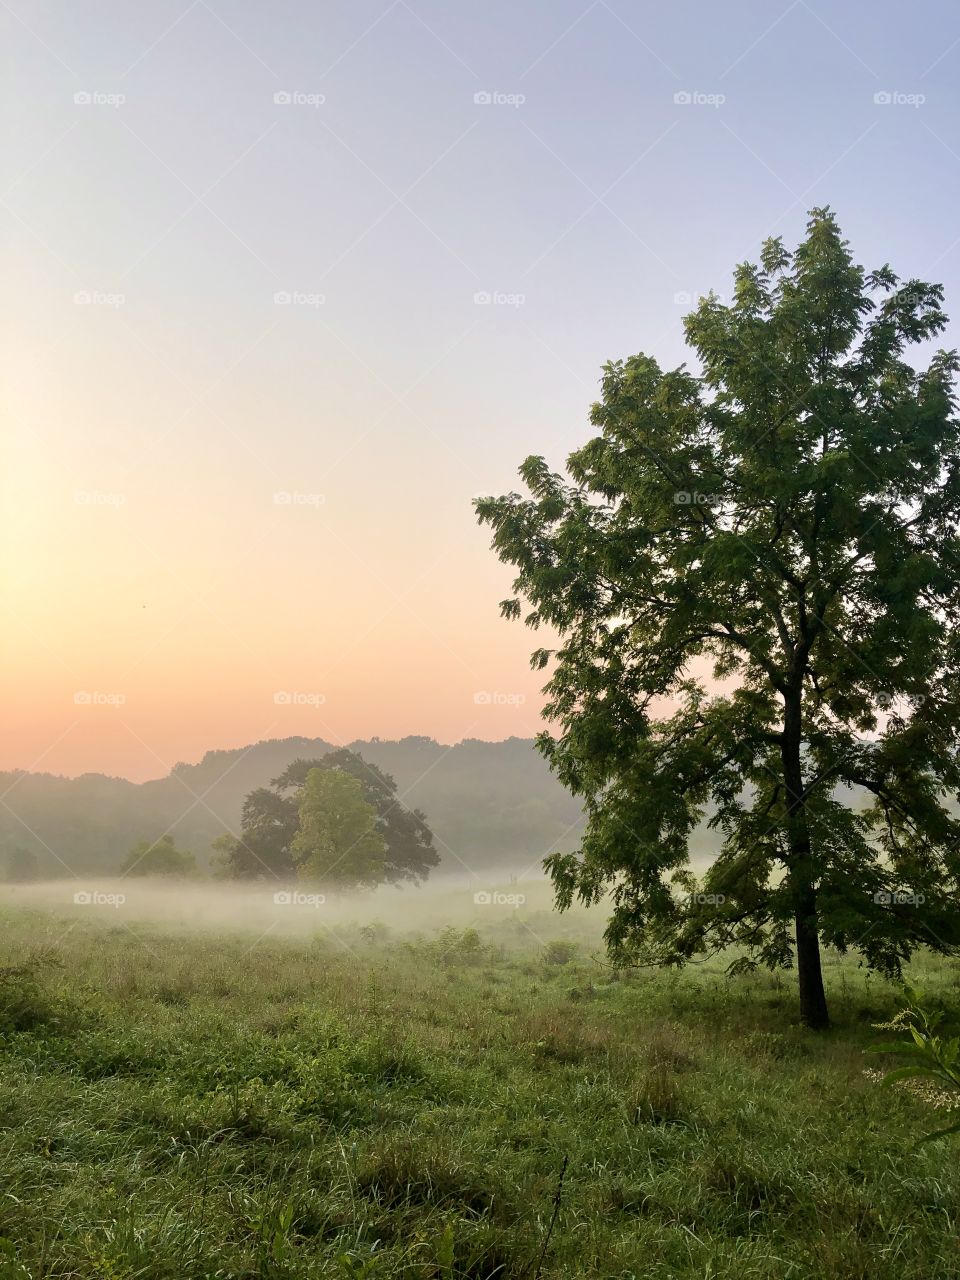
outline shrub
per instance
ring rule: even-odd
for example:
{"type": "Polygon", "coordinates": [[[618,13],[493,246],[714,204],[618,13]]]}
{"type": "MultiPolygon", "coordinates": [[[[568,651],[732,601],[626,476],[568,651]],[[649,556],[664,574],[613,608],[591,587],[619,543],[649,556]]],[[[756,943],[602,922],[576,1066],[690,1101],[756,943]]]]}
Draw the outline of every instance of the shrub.
{"type": "Polygon", "coordinates": [[[428,942],[409,944],[407,948],[415,953],[424,952],[444,966],[465,965],[478,965],[484,963],[492,953],[492,949],[482,941],[476,929],[468,928],[461,931],[453,927],[447,927],[440,932],[436,938],[428,942]]]}
{"type": "MultiPolygon", "coordinates": [[[[884,1086],[903,1085],[922,1101],[934,1108],[950,1113],[960,1109],[960,1037],[945,1039],[935,1033],[943,1018],[943,1012],[926,1007],[920,992],[908,990],[910,1004],[888,1023],[874,1024],[878,1029],[905,1032],[906,1036],[893,1046],[881,1045],[872,1048],[871,1052],[888,1053],[907,1060],[907,1064],[886,1073],[870,1072],[884,1086]]],[[[960,1119],[944,1127],[925,1134],[919,1139],[920,1143],[960,1132],[960,1119]]]]}
{"type": "Polygon", "coordinates": [[[58,1021],[60,1012],[41,983],[38,974],[41,967],[57,964],[52,958],[40,956],[32,959],[20,965],[0,968],[0,1033],[28,1031],[49,1023],[58,1021]]]}
{"type": "Polygon", "coordinates": [[[190,851],[177,849],[172,835],[164,834],[156,842],[142,841],[133,848],[124,863],[121,870],[122,875],[143,876],[162,876],[176,878],[189,878],[198,874],[196,859],[190,851]]]}
{"type": "Polygon", "coordinates": [[[561,966],[566,965],[576,956],[578,948],[576,943],[568,940],[560,939],[554,939],[546,947],[544,951],[544,958],[547,964],[561,966]]]}

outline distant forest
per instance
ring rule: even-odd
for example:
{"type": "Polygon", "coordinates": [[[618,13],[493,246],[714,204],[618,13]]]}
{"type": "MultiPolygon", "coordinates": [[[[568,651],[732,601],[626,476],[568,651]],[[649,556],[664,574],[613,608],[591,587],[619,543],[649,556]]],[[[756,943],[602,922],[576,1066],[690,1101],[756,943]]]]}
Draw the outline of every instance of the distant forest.
{"type": "MultiPolygon", "coordinates": [[[[193,851],[201,868],[211,866],[211,842],[228,830],[238,832],[242,800],[253,789],[270,784],[294,759],[319,757],[334,748],[322,739],[294,737],[259,742],[247,748],[208,751],[198,764],[177,764],[167,777],[139,784],[96,773],[73,778],[40,773],[10,772],[0,774],[0,790],[7,792],[6,807],[0,809],[0,877],[29,851],[41,877],[118,873],[133,845],[170,831],[179,847],[193,851]]],[[[442,861],[437,875],[482,870],[537,874],[543,856],[556,849],[576,849],[582,829],[581,806],[553,777],[530,739],[513,738],[500,742],[466,740],[450,748],[427,737],[411,736],[398,741],[357,741],[347,745],[394,778],[404,804],[424,811],[442,861]]]]}

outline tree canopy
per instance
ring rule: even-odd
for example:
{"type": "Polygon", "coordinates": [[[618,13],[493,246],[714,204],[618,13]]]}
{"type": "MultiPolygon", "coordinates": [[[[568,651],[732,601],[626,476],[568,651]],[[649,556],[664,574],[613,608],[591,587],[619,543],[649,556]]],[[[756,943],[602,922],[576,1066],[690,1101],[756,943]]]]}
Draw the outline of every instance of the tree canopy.
{"type": "MultiPolygon", "coordinates": [[[[311,775],[334,773],[351,780],[374,815],[374,830],[382,847],[375,881],[393,883],[423,880],[440,861],[424,813],[404,807],[392,778],[356,752],[341,747],[318,759],[293,761],[267,788],[258,788],[245,797],[240,837],[223,836],[218,844],[227,874],[237,878],[292,878],[304,872],[304,867],[319,866],[316,840],[320,838],[319,820],[321,795],[327,801],[334,793],[311,775]],[[310,789],[310,803],[304,807],[310,789]]],[[[336,794],[345,798],[348,789],[341,785],[336,794]]],[[[355,883],[367,884],[370,878],[363,874],[355,883]]]]}
{"type": "Polygon", "coordinates": [[[918,945],[949,953],[960,945],[957,727],[960,720],[960,456],[954,396],[956,353],[937,349],[919,370],[906,360],[908,349],[936,337],[946,326],[941,286],[857,266],[829,208],[812,210],[804,241],[791,253],[779,238],[764,243],[759,263],[739,265],[729,306],[711,293],[684,321],[700,369],[663,370],[648,354],[608,363],[591,417],[598,434],[568,458],[566,478],[533,456],[520,469],[530,494],[480,499],[475,506],[502,560],[516,566],[515,595],[500,607],[535,628],[545,623],[559,636],[558,648],[535,650],[534,667],[550,667],[545,715],[560,728],[538,743],[562,782],[587,802],[588,826],[580,850],[547,859],[560,906],[611,898],[608,944],[618,962],[676,964],[735,943],[741,965],[798,965],[802,1017],[811,1026],[827,1024],[819,944],[858,951],[870,965],[894,975],[918,945]],[[688,837],[704,814],[722,836],[722,850],[699,884],[688,867],[688,837]]]}
{"type": "Polygon", "coordinates": [[[359,779],[341,769],[330,770],[314,767],[308,772],[302,789],[299,807],[299,829],[292,843],[291,851],[299,877],[318,884],[356,888],[373,888],[384,879],[386,841],[378,826],[376,809],[364,797],[363,787],[359,779]]]}
{"type": "Polygon", "coordinates": [[[121,869],[121,875],[187,877],[197,873],[196,859],[192,853],[177,848],[173,836],[169,834],[165,834],[155,841],[141,841],[131,851],[121,869]]]}

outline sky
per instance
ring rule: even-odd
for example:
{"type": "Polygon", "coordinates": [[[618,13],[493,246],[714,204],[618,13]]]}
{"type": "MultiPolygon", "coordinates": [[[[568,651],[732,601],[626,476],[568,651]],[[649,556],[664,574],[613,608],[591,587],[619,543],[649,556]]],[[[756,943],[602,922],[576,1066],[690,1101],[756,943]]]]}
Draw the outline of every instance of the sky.
{"type": "Polygon", "coordinates": [[[537,452],[556,466],[591,434],[587,418],[604,361],[646,351],[667,368],[688,359],[680,319],[701,292],[728,293],[732,270],[772,234],[796,244],[811,206],[830,204],[861,263],[945,283],[948,309],[960,310],[960,6],[940,1],[824,0],[706,2],[365,0],[154,0],[2,1],[0,224],[5,286],[2,307],[2,736],[0,768],[152,778],[209,750],[302,733],[336,742],[424,733],[445,742],[537,733],[542,677],[527,664],[538,637],[497,612],[511,579],[471,512],[472,497],[516,489],[518,463],[537,452]]]}

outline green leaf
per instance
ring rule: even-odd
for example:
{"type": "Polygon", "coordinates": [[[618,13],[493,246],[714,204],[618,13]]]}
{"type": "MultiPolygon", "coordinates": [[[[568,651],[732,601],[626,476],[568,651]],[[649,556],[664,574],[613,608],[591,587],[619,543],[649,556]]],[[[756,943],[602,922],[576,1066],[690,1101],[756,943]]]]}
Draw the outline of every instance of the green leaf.
{"type": "Polygon", "coordinates": [[[887,1074],[881,1082],[881,1087],[887,1087],[905,1079],[924,1076],[928,1076],[932,1074],[928,1068],[924,1067],[911,1067],[910,1066],[895,1069],[887,1074]]]}
{"type": "Polygon", "coordinates": [[[946,1127],[925,1135],[919,1139],[916,1145],[923,1145],[934,1140],[960,1132],[960,1120],[955,1123],[946,1127]]]}

